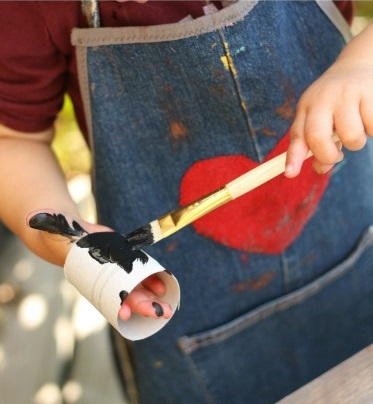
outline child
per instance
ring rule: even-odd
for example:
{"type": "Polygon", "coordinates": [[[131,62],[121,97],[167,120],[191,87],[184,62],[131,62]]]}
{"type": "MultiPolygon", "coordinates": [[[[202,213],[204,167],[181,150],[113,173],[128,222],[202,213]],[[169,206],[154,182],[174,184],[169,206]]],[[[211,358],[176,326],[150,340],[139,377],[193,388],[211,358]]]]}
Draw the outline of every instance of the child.
{"type": "MultiPolygon", "coordinates": [[[[344,44],[343,37],[316,2],[237,2],[224,8],[214,2],[217,12],[203,18],[199,1],[180,16],[178,12],[192,4],[169,5],[180,20],[190,15],[192,20],[177,24],[175,14],[159,12],[160,1],[144,5],[101,3],[101,18],[104,25],[142,6],[150,24],[171,23],[163,26],[78,30],[74,32],[86,121],[95,158],[95,189],[100,221],[109,227],[80,222],[91,232],[115,229],[124,234],[177,206],[213,190],[268,157],[289,147],[286,174],[292,181],[282,177],[214,213],[173,237],[173,244],[159,243],[150,252],[177,275],[186,301],[172,323],[153,338],[131,345],[137,391],[131,399],[147,403],[174,402],[274,402],[371,342],[373,315],[368,298],[372,294],[371,232],[363,233],[373,221],[373,198],[368,186],[371,164],[366,148],[356,154],[346,153],[345,165],[331,175],[314,175],[307,162],[297,178],[309,148],[315,154],[314,169],[323,174],[344,158],[331,136],[335,130],[344,148],[359,151],[366,143],[366,134],[373,134],[373,61],[369,51],[373,33],[371,25],[337,56],[344,44]],[[289,133],[285,137],[297,99],[297,108],[289,133]],[[154,16],[168,15],[171,19],[152,21],[154,16]]],[[[0,217],[38,256],[62,266],[69,247],[65,239],[28,228],[26,219],[32,212],[50,210],[80,216],[67,193],[64,179],[49,148],[54,117],[64,86],[70,87],[78,113],[82,110],[77,93],[77,77],[72,51],[66,41],[71,27],[83,25],[78,3],[12,3],[1,5],[0,24],[4,38],[13,38],[0,44],[3,63],[0,112],[1,131],[0,150],[0,217]],[[19,40],[20,34],[41,45],[35,54],[28,42],[19,40]],[[19,48],[14,54],[15,37],[19,48]]],[[[128,296],[119,314],[125,320],[132,312],[157,317],[151,302],[161,303],[166,318],[172,309],[162,302],[163,284],[153,277],[128,296]]]]}

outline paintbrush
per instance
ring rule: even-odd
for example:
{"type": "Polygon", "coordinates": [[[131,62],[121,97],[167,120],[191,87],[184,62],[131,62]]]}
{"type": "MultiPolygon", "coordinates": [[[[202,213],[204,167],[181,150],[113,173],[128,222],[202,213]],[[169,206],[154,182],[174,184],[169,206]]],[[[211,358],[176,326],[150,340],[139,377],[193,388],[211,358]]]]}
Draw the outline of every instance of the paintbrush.
{"type": "MultiPolygon", "coordinates": [[[[164,215],[144,226],[139,228],[124,237],[138,248],[154,244],[163,239],[169,236],[198,219],[231,201],[236,199],[285,172],[286,152],[285,152],[243,174],[225,185],[225,186],[185,206],[164,215]]],[[[310,158],[313,154],[310,150],[306,158],[310,158]]],[[[339,139],[334,135],[333,140],[340,143],[339,139]]]]}

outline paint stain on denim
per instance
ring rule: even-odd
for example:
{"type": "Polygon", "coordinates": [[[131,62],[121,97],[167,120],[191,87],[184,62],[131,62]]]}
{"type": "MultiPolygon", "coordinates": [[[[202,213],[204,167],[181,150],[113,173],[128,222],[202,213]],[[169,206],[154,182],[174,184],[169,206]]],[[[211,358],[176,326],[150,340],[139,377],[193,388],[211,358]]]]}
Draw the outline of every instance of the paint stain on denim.
{"type": "MultiPolygon", "coordinates": [[[[237,83],[238,73],[236,68],[234,62],[228,43],[225,41],[223,41],[224,51],[225,51],[225,55],[220,57],[220,59],[225,69],[226,70],[230,72],[237,86],[237,83]]],[[[241,96],[242,95],[239,95],[241,107],[246,114],[248,112],[248,108],[245,102],[241,96]]],[[[238,92],[240,91],[237,88],[238,92]]]]}
{"type": "Polygon", "coordinates": [[[226,96],[226,92],[227,90],[225,86],[221,85],[216,85],[212,86],[209,86],[208,89],[212,97],[224,97],[226,96]]]}
{"type": "Polygon", "coordinates": [[[282,105],[277,108],[276,109],[276,114],[282,118],[286,120],[290,120],[294,118],[295,114],[294,104],[295,98],[296,97],[292,96],[285,100],[285,101],[282,105]]]}
{"type": "Polygon", "coordinates": [[[170,242],[166,247],[166,251],[169,253],[174,252],[178,245],[178,242],[174,241],[172,242],[170,242]]]}
{"type": "Polygon", "coordinates": [[[227,71],[230,71],[234,78],[237,78],[238,75],[237,70],[234,64],[233,60],[229,47],[228,43],[224,41],[223,43],[224,47],[225,55],[220,58],[221,61],[224,67],[227,71]]]}
{"type": "Polygon", "coordinates": [[[276,137],[278,134],[274,131],[268,128],[264,128],[262,129],[261,130],[261,134],[262,132],[265,136],[272,137],[276,137]]]}
{"type": "Polygon", "coordinates": [[[275,271],[268,271],[260,276],[259,278],[255,279],[248,279],[232,285],[231,289],[235,292],[240,293],[238,292],[243,292],[249,290],[253,291],[257,291],[264,288],[265,287],[272,281],[275,275],[275,271]]]}
{"type": "Polygon", "coordinates": [[[244,253],[240,254],[240,260],[244,263],[245,263],[249,262],[249,258],[250,258],[248,254],[247,253],[244,253]]]}
{"type": "Polygon", "coordinates": [[[187,136],[188,132],[187,128],[186,128],[182,122],[176,121],[171,121],[170,124],[170,131],[171,137],[174,141],[178,141],[182,140],[187,136]]]}
{"type": "Polygon", "coordinates": [[[233,52],[233,55],[237,55],[245,51],[246,49],[246,47],[244,46],[242,46],[240,47],[233,52]]]}

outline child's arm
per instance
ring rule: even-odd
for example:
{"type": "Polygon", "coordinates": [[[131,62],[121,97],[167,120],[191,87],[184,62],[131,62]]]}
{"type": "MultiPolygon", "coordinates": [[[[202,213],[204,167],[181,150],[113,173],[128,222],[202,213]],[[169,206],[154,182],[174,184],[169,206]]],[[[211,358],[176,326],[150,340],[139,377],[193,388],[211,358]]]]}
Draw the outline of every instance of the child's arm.
{"type": "Polygon", "coordinates": [[[291,178],[299,174],[304,159],[309,149],[315,154],[314,168],[317,172],[324,173],[331,169],[333,165],[343,159],[343,154],[332,139],[333,131],[337,134],[343,146],[350,150],[358,150],[364,147],[368,136],[373,136],[373,22],[347,45],[333,65],[316,81],[304,92],[298,104],[295,119],[291,128],[291,141],[287,156],[286,175],[291,178]]]}
{"type": "MultiPolygon", "coordinates": [[[[71,245],[68,240],[64,237],[32,229],[27,224],[26,218],[31,212],[41,210],[49,210],[66,213],[72,217],[79,218],[78,210],[68,193],[64,176],[49,145],[49,140],[52,133],[29,134],[17,132],[0,125],[0,218],[28,247],[32,251],[43,259],[62,267],[71,245]]],[[[120,314],[123,319],[128,319],[132,311],[146,316],[157,317],[151,302],[155,301],[161,303],[166,317],[171,316],[171,308],[167,304],[160,302],[158,296],[162,295],[165,287],[158,277],[153,277],[134,290],[127,298],[122,307],[120,314]]],[[[78,219],[89,232],[109,230],[103,226],[88,223],[78,219]]]]}

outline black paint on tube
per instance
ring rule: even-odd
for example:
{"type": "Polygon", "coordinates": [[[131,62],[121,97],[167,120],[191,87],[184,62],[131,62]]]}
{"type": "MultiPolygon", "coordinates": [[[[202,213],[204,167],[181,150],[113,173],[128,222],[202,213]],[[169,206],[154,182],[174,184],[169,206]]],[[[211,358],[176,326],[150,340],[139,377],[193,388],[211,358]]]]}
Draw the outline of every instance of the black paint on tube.
{"type": "Polygon", "coordinates": [[[38,213],[32,217],[29,221],[29,226],[32,228],[54,234],[58,234],[69,238],[83,236],[88,232],[84,229],[75,221],[73,221],[71,226],[63,214],[38,213]]]}
{"type": "Polygon", "coordinates": [[[98,233],[91,233],[77,241],[77,246],[84,248],[88,248],[90,256],[101,264],[110,263],[114,263],[118,265],[128,273],[132,272],[134,261],[138,259],[145,265],[148,261],[148,256],[142,251],[137,249],[131,244],[121,235],[115,232],[100,232],[98,233]]]}
{"type": "Polygon", "coordinates": [[[29,220],[29,226],[36,229],[64,236],[70,239],[74,237],[82,237],[77,241],[76,245],[82,248],[88,248],[89,255],[94,259],[101,264],[110,263],[114,263],[118,265],[128,273],[132,273],[134,261],[138,259],[145,265],[148,261],[148,257],[144,252],[140,250],[141,246],[145,241],[146,237],[139,234],[128,239],[116,232],[100,232],[88,234],[86,230],[84,229],[75,221],[70,225],[65,216],[62,214],[38,213],[29,220]]]}

